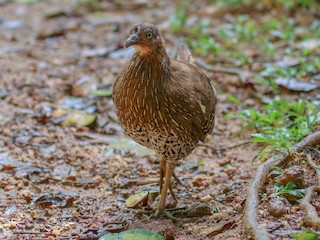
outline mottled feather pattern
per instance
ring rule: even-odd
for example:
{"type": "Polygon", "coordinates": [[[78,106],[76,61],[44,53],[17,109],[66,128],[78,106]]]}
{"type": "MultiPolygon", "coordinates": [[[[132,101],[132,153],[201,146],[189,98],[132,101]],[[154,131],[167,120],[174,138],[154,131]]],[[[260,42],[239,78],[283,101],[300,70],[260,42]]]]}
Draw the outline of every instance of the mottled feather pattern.
{"type": "Polygon", "coordinates": [[[155,216],[165,215],[175,221],[178,220],[165,210],[167,192],[169,188],[172,197],[176,200],[171,184],[171,176],[175,177],[174,170],[179,160],[190,154],[199,141],[204,141],[206,135],[212,131],[214,124],[216,97],[215,91],[206,75],[197,67],[189,50],[185,46],[179,54],[180,60],[171,60],[166,52],[163,40],[156,26],[148,23],[142,23],[133,25],[130,31],[130,35],[125,43],[125,47],[134,46],[136,52],[116,80],[113,90],[113,99],[116,106],[116,112],[123,127],[130,137],[139,143],[156,151],[160,165],[159,173],[160,197],[156,210],[155,216]]]}
{"type": "Polygon", "coordinates": [[[176,161],[188,155],[193,149],[199,141],[204,141],[205,137],[212,129],[214,125],[214,112],[216,100],[214,92],[210,83],[206,76],[196,67],[186,63],[156,55],[141,55],[137,54],[131,60],[122,73],[117,79],[114,89],[113,99],[116,105],[117,114],[122,125],[130,137],[139,143],[147,147],[154,149],[159,153],[163,155],[166,161],[176,161]]]}

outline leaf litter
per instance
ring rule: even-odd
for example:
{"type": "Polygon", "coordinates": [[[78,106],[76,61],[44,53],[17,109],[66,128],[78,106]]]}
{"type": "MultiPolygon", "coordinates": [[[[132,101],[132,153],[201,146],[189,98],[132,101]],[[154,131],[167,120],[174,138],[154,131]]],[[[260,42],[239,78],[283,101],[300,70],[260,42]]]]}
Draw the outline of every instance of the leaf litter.
{"type": "MultiPolygon", "coordinates": [[[[133,53],[133,48],[123,49],[122,45],[132,24],[144,21],[153,21],[159,25],[171,52],[177,46],[178,36],[188,37],[187,33],[174,33],[168,19],[175,14],[178,7],[169,2],[135,1],[131,4],[121,4],[105,1],[66,1],[64,6],[60,6],[54,1],[21,0],[1,3],[0,16],[10,27],[1,29],[0,44],[1,61],[0,98],[0,212],[5,213],[0,216],[0,236],[6,239],[64,238],[71,239],[97,239],[108,232],[118,233],[130,229],[138,229],[142,226],[169,239],[247,239],[243,227],[243,207],[246,197],[246,188],[251,181],[257,165],[251,166],[251,160],[259,148],[258,144],[249,144],[221,151],[206,146],[198,147],[192,154],[182,161],[176,172],[185,186],[179,185],[173,180],[173,185],[179,200],[177,208],[171,211],[180,212],[181,222],[176,224],[166,220],[146,218],[147,208],[152,208],[157,201],[148,203],[150,194],[158,191],[159,164],[153,152],[140,146],[124,135],[115,117],[111,97],[111,86],[116,76],[133,53]],[[138,195],[132,205],[138,207],[141,202],[148,205],[143,208],[128,209],[125,201],[138,195]],[[104,137],[87,137],[94,134],[104,137]]],[[[234,119],[222,120],[225,113],[241,107],[242,102],[251,102],[252,106],[260,107],[259,94],[269,94],[276,90],[267,86],[257,84],[255,76],[264,77],[260,72],[266,61],[281,68],[290,69],[301,66],[300,56],[287,56],[291,46],[306,55],[312,54],[316,55],[319,45],[316,38],[290,39],[295,33],[279,31],[280,20],[273,27],[273,33],[278,32],[268,44],[262,44],[269,52],[263,53],[252,44],[242,46],[241,37],[246,39],[259,30],[251,29],[253,19],[259,21],[252,8],[235,8],[234,13],[221,19],[219,9],[200,1],[197,6],[190,3],[186,9],[192,20],[186,26],[201,37],[201,45],[193,45],[193,53],[207,51],[198,62],[219,88],[218,120],[215,133],[208,138],[206,145],[229,146],[250,138],[250,132],[242,131],[241,123],[234,119]],[[210,40],[196,29],[206,29],[193,24],[201,23],[203,17],[207,17],[217,27],[227,23],[229,32],[215,31],[210,25],[210,40]],[[217,43],[223,48],[224,44],[219,37],[227,34],[232,49],[220,49],[213,45],[217,43]],[[272,47],[276,48],[279,58],[272,58],[272,47]],[[236,51],[245,49],[246,54],[237,56],[236,51]],[[231,100],[223,96],[224,92],[234,96],[231,100]],[[210,14],[212,10],[219,12],[215,15],[210,14]],[[242,12],[250,14],[243,17],[242,12]]],[[[309,234],[309,230],[302,232],[299,222],[290,219],[301,219],[303,213],[299,207],[291,203],[284,203],[289,211],[277,218],[268,216],[268,199],[260,198],[259,220],[275,237],[303,237],[309,234]]],[[[279,90],[281,94],[293,99],[304,97],[305,91],[315,99],[317,86],[315,71],[312,67],[306,73],[295,77],[276,76],[276,83],[296,92],[289,93],[279,90]],[[313,76],[314,83],[308,78],[313,76]]],[[[319,200],[308,191],[309,197],[305,202],[307,210],[319,200]]],[[[314,173],[302,176],[307,187],[314,184],[314,173]]],[[[273,193],[273,182],[265,182],[267,196],[273,193]]],[[[301,167],[311,172],[310,167],[302,162],[301,167]]],[[[297,188],[290,186],[286,190],[291,191],[297,188]]],[[[169,197],[169,206],[173,204],[173,199],[169,197]]]]}

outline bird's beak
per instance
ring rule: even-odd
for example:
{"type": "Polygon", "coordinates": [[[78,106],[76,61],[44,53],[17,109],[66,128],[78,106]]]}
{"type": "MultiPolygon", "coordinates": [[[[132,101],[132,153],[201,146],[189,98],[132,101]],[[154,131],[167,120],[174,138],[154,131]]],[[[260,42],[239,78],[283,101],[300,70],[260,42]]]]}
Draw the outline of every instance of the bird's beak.
{"type": "Polygon", "coordinates": [[[135,45],[140,43],[140,39],[137,33],[132,33],[129,38],[125,41],[124,47],[127,48],[132,45],[135,45]]]}

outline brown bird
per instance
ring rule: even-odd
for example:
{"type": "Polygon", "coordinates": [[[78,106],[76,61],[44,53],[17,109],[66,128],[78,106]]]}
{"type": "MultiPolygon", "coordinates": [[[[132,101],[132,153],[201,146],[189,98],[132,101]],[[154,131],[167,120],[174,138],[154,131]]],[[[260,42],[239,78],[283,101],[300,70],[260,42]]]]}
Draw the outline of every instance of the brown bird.
{"type": "Polygon", "coordinates": [[[187,62],[171,59],[166,52],[165,43],[156,26],[148,23],[135,24],[130,31],[130,36],[125,43],[125,47],[133,46],[136,50],[130,61],[116,79],[113,90],[113,100],[116,106],[116,113],[127,134],[137,142],[156,151],[160,162],[160,196],[155,215],[159,216],[165,214],[170,218],[174,218],[165,209],[166,199],[168,188],[171,192],[172,196],[176,199],[170,186],[171,178],[174,174],[174,169],[179,160],[190,154],[199,141],[204,141],[207,134],[211,132],[214,126],[216,98],[216,93],[209,80],[199,68],[192,64],[192,56],[184,50],[179,58],[187,62]]]}

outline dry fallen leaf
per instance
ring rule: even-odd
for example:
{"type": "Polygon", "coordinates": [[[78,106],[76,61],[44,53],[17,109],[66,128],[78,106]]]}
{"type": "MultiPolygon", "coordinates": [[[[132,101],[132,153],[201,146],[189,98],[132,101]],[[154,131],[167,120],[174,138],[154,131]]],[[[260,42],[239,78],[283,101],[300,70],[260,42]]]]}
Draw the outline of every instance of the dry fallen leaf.
{"type": "Polygon", "coordinates": [[[204,229],[198,234],[200,235],[213,236],[217,234],[221,233],[229,229],[236,224],[234,219],[230,221],[217,224],[215,226],[204,229]]]}
{"type": "Polygon", "coordinates": [[[126,201],[127,208],[128,207],[133,208],[137,208],[143,206],[147,206],[145,205],[151,206],[157,196],[158,196],[159,192],[157,191],[143,191],[129,197],[126,201]]]}
{"type": "Polygon", "coordinates": [[[293,91],[302,91],[306,92],[311,91],[315,89],[320,88],[320,85],[308,82],[302,81],[292,78],[286,78],[280,77],[274,80],[279,85],[293,91]]]}
{"type": "Polygon", "coordinates": [[[52,121],[56,124],[60,124],[64,126],[75,126],[77,127],[88,126],[94,123],[96,119],[96,116],[92,114],[88,114],[84,112],[73,110],[61,108],[58,108],[52,112],[52,121]]]}

